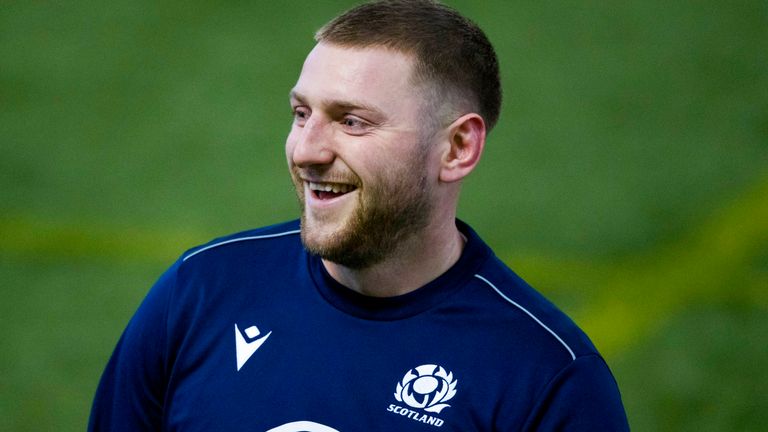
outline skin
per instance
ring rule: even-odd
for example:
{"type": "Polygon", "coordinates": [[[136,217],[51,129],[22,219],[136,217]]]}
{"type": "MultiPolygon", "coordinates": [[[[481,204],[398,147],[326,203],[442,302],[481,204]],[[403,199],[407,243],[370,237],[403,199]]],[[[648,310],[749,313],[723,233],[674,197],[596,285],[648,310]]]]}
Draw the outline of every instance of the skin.
{"type": "Polygon", "coordinates": [[[408,55],[381,47],[363,48],[342,47],[320,42],[308,55],[297,83],[291,93],[294,121],[286,142],[286,156],[302,207],[302,238],[306,245],[330,246],[355,225],[355,218],[370,205],[392,206],[414,204],[416,217],[401,229],[396,242],[371,264],[347,266],[323,257],[323,263],[331,276],[345,286],[362,294],[381,297],[401,295],[419,288],[442,274],[459,259],[465,240],[454,225],[461,181],[475,168],[482,153],[486,132],[482,117],[472,112],[463,113],[445,127],[434,126],[437,122],[425,121],[425,116],[441,108],[427,102],[424,90],[412,82],[413,59],[408,55]],[[310,189],[310,182],[341,185],[355,189],[331,199],[322,199],[310,189]]]}

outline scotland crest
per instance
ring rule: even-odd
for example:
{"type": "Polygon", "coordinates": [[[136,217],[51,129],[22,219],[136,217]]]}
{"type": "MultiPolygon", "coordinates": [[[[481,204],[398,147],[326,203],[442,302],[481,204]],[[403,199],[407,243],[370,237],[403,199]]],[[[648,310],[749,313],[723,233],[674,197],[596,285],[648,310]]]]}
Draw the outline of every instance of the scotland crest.
{"type": "Polygon", "coordinates": [[[408,371],[396,387],[395,398],[413,408],[422,409],[428,412],[439,413],[445,408],[451,406],[445,402],[455,397],[457,382],[452,373],[440,366],[432,364],[425,364],[408,371]]]}

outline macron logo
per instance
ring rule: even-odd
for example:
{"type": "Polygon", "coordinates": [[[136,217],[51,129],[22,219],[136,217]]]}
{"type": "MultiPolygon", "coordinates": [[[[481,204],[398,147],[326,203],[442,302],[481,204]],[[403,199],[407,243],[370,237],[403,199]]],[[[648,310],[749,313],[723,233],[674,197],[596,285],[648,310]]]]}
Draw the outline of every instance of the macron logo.
{"type": "Polygon", "coordinates": [[[236,323],[235,325],[236,356],[237,358],[237,370],[239,371],[242,367],[249,359],[261,346],[267,339],[271,335],[271,331],[262,337],[255,339],[260,335],[260,331],[256,326],[252,326],[246,329],[244,333],[250,341],[246,341],[246,339],[241,332],[236,323]]]}

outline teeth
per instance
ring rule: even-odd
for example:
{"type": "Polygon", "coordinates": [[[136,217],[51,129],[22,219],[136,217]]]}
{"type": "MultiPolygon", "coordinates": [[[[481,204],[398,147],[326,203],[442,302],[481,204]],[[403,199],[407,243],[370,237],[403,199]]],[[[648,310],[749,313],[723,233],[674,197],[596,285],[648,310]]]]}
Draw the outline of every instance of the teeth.
{"type": "Polygon", "coordinates": [[[354,186],[347,184],[343,184],[319,183],[309,182],[310,190],[317,191],[321,191],[339,193],[346,193],[352,191],[354,188],[354,186]]]}

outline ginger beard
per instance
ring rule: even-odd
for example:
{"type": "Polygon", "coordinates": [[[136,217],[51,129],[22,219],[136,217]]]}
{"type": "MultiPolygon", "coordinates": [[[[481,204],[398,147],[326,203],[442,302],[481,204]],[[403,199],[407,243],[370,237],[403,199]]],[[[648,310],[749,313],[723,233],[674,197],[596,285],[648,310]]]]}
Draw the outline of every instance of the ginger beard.
{"type": "MultiPolygon", "coordinates": [[[[432,207],[426,174],[424,172],[426,153],[423,145],[417,144],[412,158],[408,158],[409,164],[399,168],[393,167],[383,171],[374,179],[364,182],[352,174],[343,177],[349,179],[346,183],[356,185],[357,201],[351,214],[345,215],[346,221],[340,228],[328,235],[322,235],[314,224],[323,224],[323,221],[311,220],[306,215],[305,193],[304,184],[299,175],[302,169],[292,165],[291,173],[301,207],[301,238],[305,247],[309,252],[329,261],[353,269],[364,269],[376,264],[393,255],[408,237],[420,231],[428,225],[432,207]]],[[[339,178],[336,175],[326,177],[339,178]]]]}

